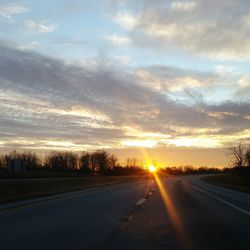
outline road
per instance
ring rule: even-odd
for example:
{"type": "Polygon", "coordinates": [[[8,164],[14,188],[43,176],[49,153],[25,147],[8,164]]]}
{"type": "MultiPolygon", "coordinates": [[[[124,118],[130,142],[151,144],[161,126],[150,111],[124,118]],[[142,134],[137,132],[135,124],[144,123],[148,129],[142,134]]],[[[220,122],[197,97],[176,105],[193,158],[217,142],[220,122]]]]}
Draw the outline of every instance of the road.
{"type": "Polygon", "coordinates": [[[137,182],[125,183],[71,194],[57,199],[45,200],[37,203],[0,211],[0,246],[1,250],[18,249],[24,250],[35,249],[115,249],[119,250],[126,249],[231,249],[250,249],[250,195],[210,185],[200,181],[198,177],[157,177],[155,181],[142,180],[137,182]]]}

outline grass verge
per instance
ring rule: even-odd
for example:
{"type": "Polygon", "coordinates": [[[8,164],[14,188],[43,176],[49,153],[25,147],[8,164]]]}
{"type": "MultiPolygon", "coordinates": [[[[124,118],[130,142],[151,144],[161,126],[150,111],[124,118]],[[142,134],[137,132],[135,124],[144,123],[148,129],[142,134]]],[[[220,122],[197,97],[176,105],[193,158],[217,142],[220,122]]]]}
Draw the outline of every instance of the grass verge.
{"type": "Polygon", "coordinates": [[[77,177],[57,178],[35,179],[24,179],[2,180],[0,182],[0,204],[4,204],[28,199],[37,198],[51,195],[64,193],[83,189],[87,188],[91,188],[103,185],[108,185],[115,184],[123,182],[136,181],[141,179],[144,177],[132,176],[124,176],[120,177],[77,177]]]}
{"type": "Polygon", "coordinates": [[[212,184],[228,188],[239,191],[244,192],[250,193],[250,175],[236,174],[228,174],[224,175],[217,175],[207,176],[200,179],[210,184],[212,184]]]}

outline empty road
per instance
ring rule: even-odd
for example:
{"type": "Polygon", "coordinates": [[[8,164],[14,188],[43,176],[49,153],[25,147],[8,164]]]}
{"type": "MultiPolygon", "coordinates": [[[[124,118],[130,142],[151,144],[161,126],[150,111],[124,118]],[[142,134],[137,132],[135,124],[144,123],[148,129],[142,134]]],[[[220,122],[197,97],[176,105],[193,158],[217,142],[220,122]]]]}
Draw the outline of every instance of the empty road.
{"type": "Polygon", "coordinates": [[[53,199],[10,209],[0,210],[0,246],[1,250],[18,249],[24,250],[35,249],[115,249],[119,250],[128,249],[250,249],[250,195],[218,187],[204,183],[197,177],[157,177],[155,181],[148,181],[144,180],[99,188],[81,192],[76,192],[57,199],[53,199]]]}

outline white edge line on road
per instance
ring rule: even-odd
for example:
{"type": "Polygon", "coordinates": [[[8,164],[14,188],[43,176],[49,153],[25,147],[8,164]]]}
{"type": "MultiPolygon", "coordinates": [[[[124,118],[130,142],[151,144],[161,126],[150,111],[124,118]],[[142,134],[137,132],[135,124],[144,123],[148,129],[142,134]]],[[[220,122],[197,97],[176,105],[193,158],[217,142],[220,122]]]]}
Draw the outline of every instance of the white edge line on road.
{"type": "Polygon", "coordinates": [[[226,204],[231,207],[249,216],[250,216],[250,212],[239,207],[235,205],[220,198],[198,187],[193,184],[192,185],[193,187],[203,193],[225,204],[226,204]]]}
{"type": "Polygon", "coordinates": [[[143,204],[146,200],[145,198],[141,198],[136,204],[138,206],[143,204]]]}

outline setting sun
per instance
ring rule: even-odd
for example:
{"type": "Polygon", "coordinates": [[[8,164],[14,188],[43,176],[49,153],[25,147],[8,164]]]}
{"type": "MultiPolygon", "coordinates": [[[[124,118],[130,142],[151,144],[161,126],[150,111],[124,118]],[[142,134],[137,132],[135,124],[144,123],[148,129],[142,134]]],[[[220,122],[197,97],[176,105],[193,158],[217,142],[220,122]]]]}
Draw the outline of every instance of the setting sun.
{"type": "Polygon", "coordinates": [[[154,172],[156,172],[156,167],[153,165],[149,165],[148,168],[149,171],[153,173],[154,172]]]}

